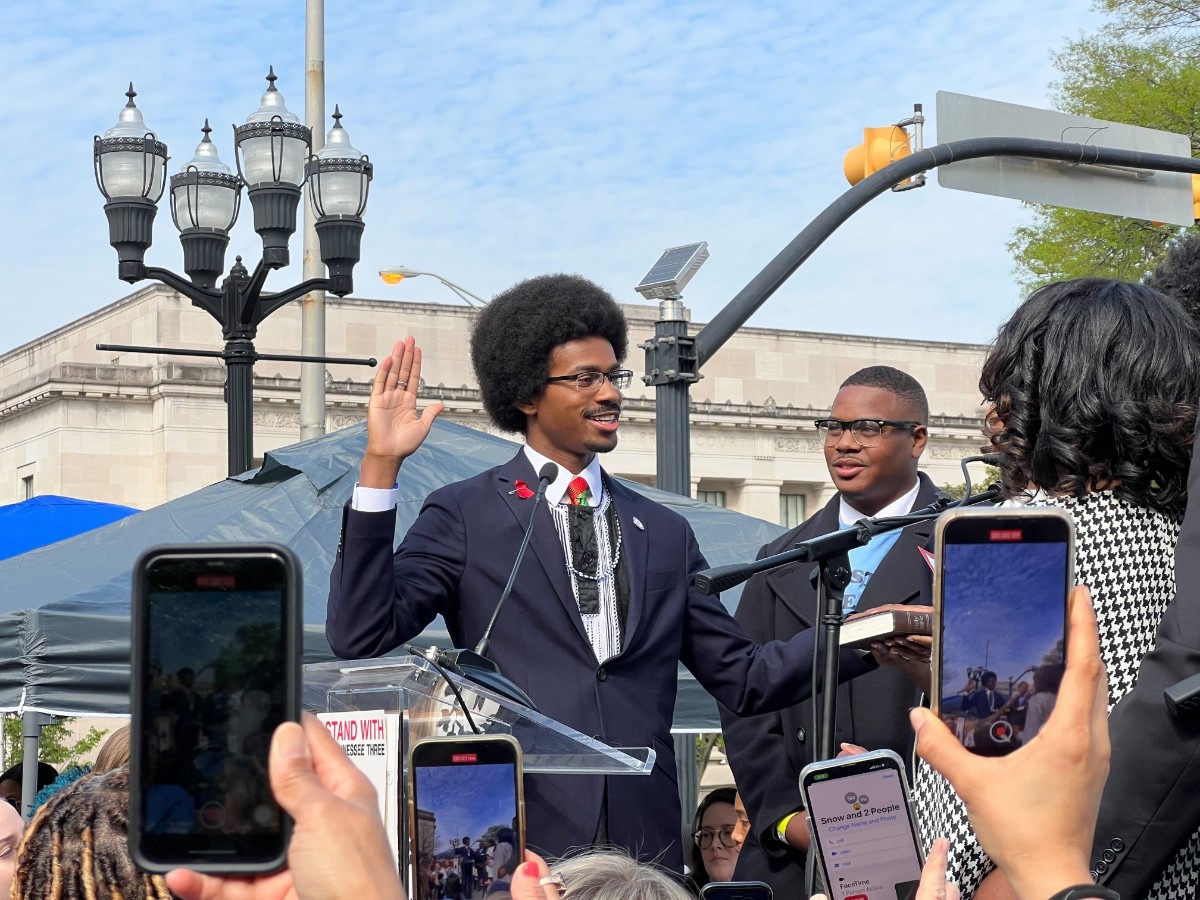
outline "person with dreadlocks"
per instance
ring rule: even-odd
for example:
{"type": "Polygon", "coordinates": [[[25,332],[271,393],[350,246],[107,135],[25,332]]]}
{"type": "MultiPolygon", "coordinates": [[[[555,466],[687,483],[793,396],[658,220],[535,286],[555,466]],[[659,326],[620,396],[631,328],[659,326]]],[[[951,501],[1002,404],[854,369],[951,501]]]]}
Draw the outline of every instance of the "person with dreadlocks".
{"type": "MultiPolygon", "coordinates": [[[[367,408],[367,444],[358,484],[343,516],[342,537],[331,576],[326,633],[333,651],[344,659],[384,655],[417,635],[440,614],[456,647],[474,647],[483,635],[532,518],[538,518],[519,577],[491,636],[491,656],[505,674],[527,693],[543,714],[614,746],[651,746],[658,756],[652,773],[643,777],[526,775],[527,843],[557,857],[571,847],[603,842],[682,871],[681,818],[671,729],[679,661],[723,704],[741,715],[795,705],[810,695],[812,632],[802,631],[789,641],[756,645],[716,597],[695,591],[694,576],[708,566],[686,519],[605,474],[597,456],[617,447],[623,395],[634,373],[622,367],[628,340],[624,312],[608,292],[580,276],[557,274],[528,279],[501,293],[478,315],[469,349],[486,411],[501,431],[522,433],[525,444],[508,463],[432,492],[394,555],[396,485],[402,462],[422,444],[443,405],[435,403],[416,413],[423,358],[412,337],[399,341],[378,369],[367,408]],[[541,504],[532,500],[547,462],[558,467],[541,504]]],[[[841,672],[846,679],[874,667],[852,651],[842,653],[841,672]]]]}
{"type": "Polygon", "coordinates": [[[17,900],[173,900],[164,878],[136,869],[128,849],[129,768],[123,766],[105,773],[86,776],[53,795],[36,813],[21,843],[10,897],[17,900]]]}

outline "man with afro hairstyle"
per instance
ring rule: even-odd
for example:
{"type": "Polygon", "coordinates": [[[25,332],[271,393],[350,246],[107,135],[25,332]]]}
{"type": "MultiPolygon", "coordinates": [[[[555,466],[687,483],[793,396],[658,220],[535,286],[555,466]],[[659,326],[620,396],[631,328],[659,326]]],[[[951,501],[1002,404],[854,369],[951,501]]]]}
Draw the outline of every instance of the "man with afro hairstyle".
{"type": "MultiPolygon", "coordinates": [[[[744,715],[792,705],[810,694],[811,633],[760,647],[750,640],[717,599],[694,591],[694,575],[707,567],[687,520],[605,475],[597,458],[617,445],[622,393],[633,374],[620,367],[627,348],[626,323],[618,303],[600,287],[576,275],[547,275],[524,281],[495,297],[479,316],[471,340],[471,355],[487,411],[499,428],[524,433],[525,446],[506,464],[432,492],[393,556],[395,487],[402,461],[420,446],[442,406],[434,402],[418,415],[415,401],[423,361],[412,337],[397,343],[375,377],[368,409],[368,441],[355,494],[344,513],[340,550],[332,571],[326,633],[333,651],[344,658],[383,655],[416,636],[440,613],[456,647],[475,647],[493,613],[534,510],[533,489],[546,462],[557,463],[558,477],[549,485],[519,578],[492,635],[490,656],[544,714],[613,746],[653,746],[658,759],[649,776],[526,775],[527,842],[555,857],[572,847],[604,842],[682,870],[681,821],[671,729],[680,660],[723,705],[744,715]]],[[[866,671],[873,665],[849,650],[841,655],[844,678],[866,671]]]]}

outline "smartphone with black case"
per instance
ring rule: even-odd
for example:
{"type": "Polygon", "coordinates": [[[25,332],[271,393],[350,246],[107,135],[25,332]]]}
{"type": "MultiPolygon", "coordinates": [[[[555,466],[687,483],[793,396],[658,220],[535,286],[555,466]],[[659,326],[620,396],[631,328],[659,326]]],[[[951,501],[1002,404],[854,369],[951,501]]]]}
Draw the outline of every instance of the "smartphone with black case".
{"type": "Polygon", "coordinates": [[[299,719],[302,587],[299,563],[288,548],[276,545],[206,544],[151,548],[140,557],[134,571],[132,614],[132,726],[129,841],[134,862],[147,871],[162,872],[179,866],[216,874],[262,874],[285,865],[291,822],[273,798],[268,779],[268,750],[277,725],[299,719]]]}
{"type": "Polygon", "coordinates": [[[481,896],[494,883],[509,883],[516,867],[524,860],[525,840],[521,747],[515,739],[504,735],[422,739],[412,746],[409,762],[409,809],[413,867],[412,895],[418,900],[432,900],[438,896],[481,896]]]}
{"type": "Polygon", "coordinates": [[[1068,595],[1074,584],[1075,533],[1073,520],[1066,512],[1051,508],[1027,507],[952,511],[939,519],[935,533],[933,688],[930,706],[968,750],[985,756],[1005,756],[1036,735],[1052,709],[1064,669],[1068,595]]]}
{"type": "Polygon", "coordinates": [[[919,834],[912,810],[902,760],[891,750],[881,750],[808,765],[801,771],[800,781],[812,844],[816,849],[830,900],[913,900],[916,896],[924,860],[919,834]]]}
{"type": "Polygon", "coordinates": [[[773,900],[773,893],[771,887],[765,883],[758,881],[749,882],[711,882],[700,889],[699,897],[703,900],[773,900]]]}

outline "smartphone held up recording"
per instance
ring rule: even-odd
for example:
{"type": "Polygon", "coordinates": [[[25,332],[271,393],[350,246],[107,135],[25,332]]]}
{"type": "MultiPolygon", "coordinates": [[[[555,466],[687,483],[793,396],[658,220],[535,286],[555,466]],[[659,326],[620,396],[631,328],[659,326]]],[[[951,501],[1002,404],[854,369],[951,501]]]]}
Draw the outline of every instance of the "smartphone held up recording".
{"type": "Polygon", "coordinates": [[[1068,594],[1074,584],[1075,537],[1073,519],[1060,509],[1027,507],[953,511],[939,520],[935,536],[933,691],[931,707],[967,749],[980,755],[1001,756],[1014,751],[1037,734],[1053,707],[1064,668],[1068,594]]]}
{"type": "Polygon", "coordinates": [[[410,893],[418,900],[432,900],[440,896],[481,896],[492,884],[509,882],[516,867],[523,861],[525,846],[521,747],[515,739],[502,735],[422,739],[413,745],[409,762],[410,833],[412,842],[413,878],[410,893]]]}
{"type": "Polygon", "coordinates": [[[807,813],[812,845],[816,848],[830,900],[866,900],[872,898],[911,900],[915,897],[924,863],[919,835],[909,802],[909,793],[901,758],[891,750],[882,750],[807,765],[801,772],[800,785],[807,813]]]}
{"type": "Polygon", "coordinates": [[[142,869],[162,872],[179,866],[219,874],[254,874],[274,871],[285,864],[291,822],[272,797],[268,776],[268,753],[273,733],[280,723],[299,719],[301,586],[300,566],[289,549],[275,545],[209,544],[150,549],[136,563],[133,588],[131,797],[129,834],[131,854],[142,869]]]}

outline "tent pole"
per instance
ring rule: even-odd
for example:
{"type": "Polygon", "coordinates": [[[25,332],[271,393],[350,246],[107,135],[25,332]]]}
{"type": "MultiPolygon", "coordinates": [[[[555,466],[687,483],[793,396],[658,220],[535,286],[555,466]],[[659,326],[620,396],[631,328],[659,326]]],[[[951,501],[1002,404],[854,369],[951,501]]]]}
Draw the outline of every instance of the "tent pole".
{"type": "Polygon", "coordinates": [[[37,783],[40,742],[42,727],[56,721],[53,716],[40,712],[26,711],[22,713],[23,759],[22,798],[22,816],[27,821],[31,818],[33,801],[38,791],[37,783]]]}

